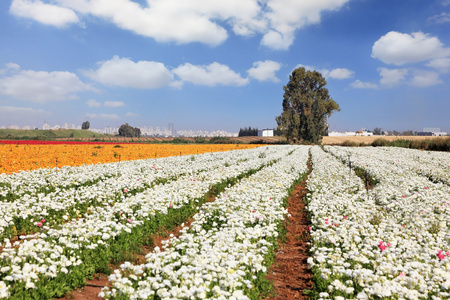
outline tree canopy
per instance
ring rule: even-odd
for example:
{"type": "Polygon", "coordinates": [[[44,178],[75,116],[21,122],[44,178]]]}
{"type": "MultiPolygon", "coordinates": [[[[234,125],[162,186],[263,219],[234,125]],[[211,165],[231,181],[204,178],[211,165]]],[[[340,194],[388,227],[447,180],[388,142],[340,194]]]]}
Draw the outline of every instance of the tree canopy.
{"type": "Polygon", "coordinates": [[[141,131],[139,128],[130,126],[128,123],[126,123],[121,125],[118,132],[119,132],[119,136],[130,137],[140,137],[141,133],[141,131]]]}
{"type": "Polygon", "coordinates": [[[82,123],[82,130],[88,130],[90,127],[90,122],[88,121],[86,121],[82,123]]]}
{"type": "Polygon", "coordinates": [[[317,71],[307,71],[305,68],[301,67],[294,70],[290,76],[290,79],[287,85],[283,87],[284,93],[282,105],[283,111],[280,116],[276,117],[278,128],[286,137],[289,142],[309,141],[313,143],[317,143],[321,140],[323,136],[328,134],[328,128],[327,119],[335,110],[340,111],[339,105],[329,96],[328,89],[324,87],[328,84],[322,74],[317,71]]]}

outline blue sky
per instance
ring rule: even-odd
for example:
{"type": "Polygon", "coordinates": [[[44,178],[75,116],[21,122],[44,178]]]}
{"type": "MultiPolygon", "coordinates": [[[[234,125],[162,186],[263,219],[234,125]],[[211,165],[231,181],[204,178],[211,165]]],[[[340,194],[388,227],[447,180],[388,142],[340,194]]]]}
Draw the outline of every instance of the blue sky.
{"type": "Polygon", "coordinates": [[[51,125],[69,123],[77,125],[88,119],[93,129],[120,125],[126,122],[133,126],[167,127],[172,122],[176,130],[222,130],[237,132],[241,127],[276,128],[275,118],[282,111],[283,87],[289,80],[289,75],[298,65],[320,71],[327,79],[330,95],[342,108],[329,119],[331,130],[341,131],[380,127],[385,130],[421,130],[425,127],[437,127],[450,132],[450,0],[174,0],[0,0],[0,125],[28,125],[42,127],[44,120],[51,125]]]}

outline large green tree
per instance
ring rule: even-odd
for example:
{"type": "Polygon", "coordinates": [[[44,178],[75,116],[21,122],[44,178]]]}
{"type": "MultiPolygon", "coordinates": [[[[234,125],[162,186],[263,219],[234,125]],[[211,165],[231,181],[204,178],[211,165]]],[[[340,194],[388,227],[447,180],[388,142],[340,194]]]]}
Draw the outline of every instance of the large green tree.
{"type": "Polygon", "coordinates": [[[309,141],[313,143],[317,143],[321,140],[323,136],[328,134],[328,128],[327,119],[335,110],[340,111],[339,105],[329,96],[328,89],[324,87],[328,84],[322,74],[316,71],[307,71],[305,68],[301,67],[294,70],[290,76],[290,79],[287,85],[283,87],[284,91],[283,101],[282,105],[283,111],[281,115],[276,117],[278,128],[286,137],[289,142],[309,141]]]}
{"type": "Polygon", "coordinates": [[[130,126],[128,123],[126,123],[121,125],[118,131],[119,132],[119,136],[130,137],[140,137],[141,133],[140,129],[139,128],[130,126]]]}

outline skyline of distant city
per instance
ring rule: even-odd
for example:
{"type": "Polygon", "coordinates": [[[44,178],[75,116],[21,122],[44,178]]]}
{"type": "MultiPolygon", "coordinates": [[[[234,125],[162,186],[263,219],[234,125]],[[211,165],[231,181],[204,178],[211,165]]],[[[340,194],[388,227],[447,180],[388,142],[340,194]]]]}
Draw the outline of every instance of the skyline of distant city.
{"type": "MultiPolygon", "coordinates": [[[[214,130],[210,131],[204,130],[195,130],[185,129],[177,130],[174,128],[173,123],[169,123],[168,127],[158,126],[135,126],[141,129],[141,135],[148,136],[162,136],[166,137],[173,136],[192,137],[199,136],[206,136],[210,137],[217,136],[224,136],[229,137],[238,136],[238,132],[230,132],[223,130],[214,130]]],[[[33,125],[26,125],[21,127],[17,125],[0,125],[0,129],[9,129],[34,130],[36,129],[43,130],[76,129],[81,129],[82,125],[76,125],[72,123],[67,123],[67,122],[62,125],[56,124],[58,125],[51,126],[45,122],[41,127],[33,125]]],[[[119,126],[107,126],[103,129],[95,128],[89,128],[89,130],[96,133],[107,134],[118,134],[119,126]]]]}

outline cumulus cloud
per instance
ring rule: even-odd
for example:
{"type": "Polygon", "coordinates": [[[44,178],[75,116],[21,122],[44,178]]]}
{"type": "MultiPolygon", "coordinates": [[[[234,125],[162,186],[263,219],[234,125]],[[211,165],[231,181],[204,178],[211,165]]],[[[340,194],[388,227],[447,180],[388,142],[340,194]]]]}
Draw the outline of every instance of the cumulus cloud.
{"type": "Polygon", "coordinates": [[[412,79],[410,84],[417,87],[427,87],[436,85],[441,84],[443,83],[441,79],[440,80],[438,72],[419,70],[414,70],[413,78],[412,79]]]}
{"type": "Polygon", "coordinates": [[[338,79],[339,80],[351,78],[354,74],[354,72],[346,68],[336,68],[331,70],[327,69],[323,69],[317,68],[313,66],[299,64],[294,68],[296,69],[300,67],[302,67],[309,71],[316,71],[320,73],[326,78],[338,79]]]}
{"type": "Polygon", "coordinates": [[[236,35],[247,36],[258,34],[262,35],[261,44],[274,49],[287,49],[294,41],[295,31],[307,25],[320,23],[322,14],[327,11],[337,11],[351,0],[320,0],[316,1],[280,0],[226,0],[152,0],[143,5],[131,0],[117,0],[113,1],[99,0],[45,0],[52,4],[46,4],[39,0],[14,0],[10,9],[11,13],[36,20],[43,23],[59,26],[79,21],[77,16],[93,16],[113,23],[118,27],[140,35],[153,38],[157,41],[182,43],[199,42],[213,46],[223,43],[229,36],[228,30],[232,30],[236,35]],[[51,12],[51,19],[46,19],[48,14],[43,11],[51,12]],[[16,7],[26,7],[20,9],[16,7]],[[56,8],[59,13],[55,13],[56,8]]]}
{"type": "Polygon", "coordinates": [[[0,93],[21,100],[43,103],[54,101],[60,101],[78,98],[75,93],[94,89],[88,85],[83,83],[76,75],[70,72],[60,71],[48,72],[44,71],[22,70],[13,75],[9,76],[0,77],[0,93]]]}
{"type": "Polygon", "coordinates": [[[55,5],[51,4],[46,4],[39,0],[13,0],[10,7],[10,13],[20,17],[29,18],[41,23],[48,25],[59,27],[63,27],[73,23],[79,23],[80,21],[76,13],[72,10],[68,8],[55,5]]]}
{"type": "Polygon", "coordinates": [[[104,106],[108,107],[112,107],[116,108],[117,107],[121,107],[125,105],[125,103],[121,101],[105,101],[104,104],[104,106]]]}
{"type": "Polygon", "coordinates": [[[372,48],[372,57],[378,59],[387,64],[402,65],[409,63],[414,63],[444,57],[450,55],[450,48],[445,48],[438,38],[419,32],[412,33],[411,35],[399,32],[391,31],[375,42],[372,48]]]}
{"type": "Polygon", "coordinates": [[[378,70],[381,77],[380,82],[381,85],[388,86],[395,86],[401,84],[405,79],[405,78],[408,74],[408,69],[395,69],[379,68],[378,70]]]}
{"type": "Polygon", "coordinates": [[[89,99],[91,100],[86,101],[86,104],[90,107],[100,107],[101,105],[101,103],[93,99],[89,99]]]}
{"type": "Polygon", "coordinates": [[[327,77],[340,80],[349,78],[353,76],[354,72],[348,69],[344,68],[337,68],[330,71],[326,70],[322,70],[324,71],[322,72],[326,78],[327,77]]]}
{"type": "Polygon", "coordinates": [[[277,62],[266,60],[267,61],[262,61],[254,62],[253,64],[253,68],[250,68],[247,72],[249,77],[256,79],[259,81],[269,81],[278,82],[281,80],[275,76],[275,72],[276,72],[281,68],[281,64],[277,62]]]}
{"type": "Polygon", "coordinates": [[[442,73],[448,73],[450,70],[450,58],[439,58],[437,59],[431,60],[426,66],[433,68],[437,70],[442,73]]]}
{"type": "Polygon", "coordinates": [[[105,61],[100,63],[100,67],[96,70],[90,70],[85,72],[85,75],[96,81],[106,85],[114,85],[123,87],[127,87],[143,89],[151,89],[158,88],[169,85],[173,79],[173,75],[161,62],[147,61],[142,61],[134,62],[127,58],[119,58],[118,56],[114,56],[111,60],[105,61]]]}
{"type": "Polygon", "coordinates": [[[209,65],[203,66],[193,65],[189,63],[184,64],[171,71],[179,77],[184,81],[190,82],[196,85],[217,86],[215,85],[243,86],[248,84],[249,80],[248,78],[242,78],[240,74],[235,72],[231,70],[228,66],[215,62],[209,65]]]}
{"type": "Polygon", "coordinates": [[[428,18],[428,21],[434,22],[439,24],[446,23],[450,22],[450,13],[442,12],[441,14],[433,16],[433,17],[428,18]]]}
{"type": "Polygon", "coordinates": [[[377,84],[372,83],[368,82],[364,82],[359,80],[356,80],[350,85],[354,88],[363,89],[376,89],[378,88],[377,84]]]}
{"type": "Polygon", "coordinates": [[[278,49],[287,49],[293,42],[295,30],[299,29],[307,25],[320,23],[321,19],[321,14],[326,11],[336,11],[343,7],[350,0],[332,0],[310,1],[286,0],[267,0],[267,8],[264,12],[265,17],[269,20],[269,30],[265,33],[261,44],[268,47],[278,49]]]}
{"type": "Polygon", "coordinates": [[[119,120],[120,118],[118,115],[114,114],[109,114],[103,113],[99,114],[93,113],[89,113],[85,116],[91,119],[111,120],[119,120]]]}

